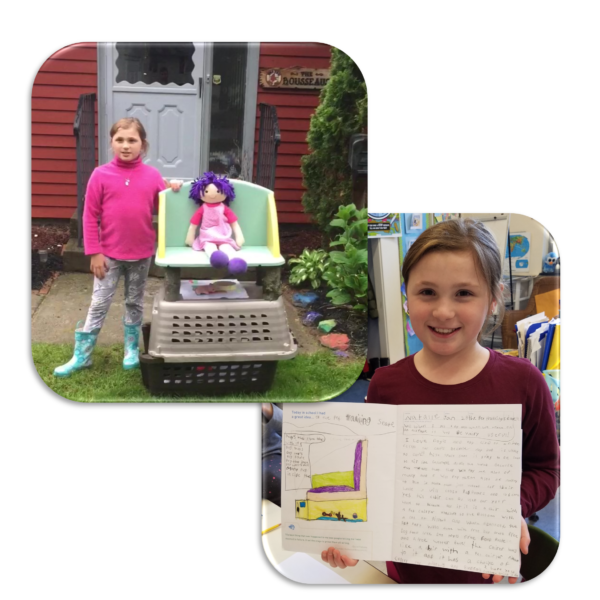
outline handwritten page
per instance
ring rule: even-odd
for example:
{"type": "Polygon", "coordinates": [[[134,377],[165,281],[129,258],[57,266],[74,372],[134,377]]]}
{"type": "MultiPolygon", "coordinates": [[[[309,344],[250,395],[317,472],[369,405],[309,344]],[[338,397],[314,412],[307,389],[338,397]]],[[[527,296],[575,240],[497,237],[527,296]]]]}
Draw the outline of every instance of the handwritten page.
{"type": "Polygon", "coordinates": [[[390,559],[392,549],[392,541],[396,448],[397,409],[393,406],[356,404],[352,403],[321,403],[317,404],[285,404],[283,411],[282,482],[282,541],[284,549],[318,554],[332,545],[351,558],[382,560],[390,559]]]}
{"type": "Polygon", "coordinates": [[[520,513],[521,447],[521,405],[439,405],[435,406],[399,406],[396,473],[393,561],[485,573],[518,576],[520,563],[519,545],[521,524],[520,513]]]}

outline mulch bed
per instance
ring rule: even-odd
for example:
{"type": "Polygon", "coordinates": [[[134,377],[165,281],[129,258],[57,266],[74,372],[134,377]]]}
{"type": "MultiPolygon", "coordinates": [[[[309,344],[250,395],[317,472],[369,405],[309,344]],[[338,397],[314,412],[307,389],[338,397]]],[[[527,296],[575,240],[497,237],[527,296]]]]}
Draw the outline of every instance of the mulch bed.
{"type": "Polygon", "coordinates": [[[67,244],[69,237],[69,224],[62,224],[60,225],[32,225],[32,250],[48,250],[49,253],[58,254],[62,253],[62,247],[67,244]]]}
{"type": "MultiPolygon", "coordinates": [[[[303,320],[308,312],[316,312],[324,315],[313,324],[306,327],[318,338],[327,334],[316,327],[319,321],[332,319],[336,321],[336,325],[331,333],[345,333],[350,341],[349,351],[357,357],[366,357],[367,347],[367,318],[366,313],[360,313],[345,305],[339,306],[332,305],[326,295],[328,290],[324,289],[315,290],[311,289],[301,290],[305,292],[311,291],[317,294],[317,300],[307,307],[296,307],[303,320]]],[[[300,290],[286,285],[290,300],[292,296],[300,290]]]]}
{"type": "Polygon", "coordinates": [[[54,277],[56,273],[63,271],[63,265],[62,252],[69,239],[69,228],[68,224],[60,225],[32,225],[32,250],[31,285],[32,290],[40,290],[45,287],[46,283],[54,277]],[[42,262],[38,253],[41,250],[46,250],[48,254],[46,262],[42,262]]]}
{"type": "Polygon", "coordinates": [[[286,259],[299,256],[305,248],[314,249],[325,248],[323,237],[321,232],[310,226],[306,226],[306,228],[290,230],[283,228],[280,231],[280,248],[282,254],[286,259]]]}
{"type": "Polygon", "coordinates": [[[58,255],[49,254],[46,262],[42,263],[36,250],[32,255],[32,260],[31,277],[32,275],[31,287],[32,291],[38,291],[44,288],[56,274],[63,271],[63,260],[62,256],[58,255]]]}

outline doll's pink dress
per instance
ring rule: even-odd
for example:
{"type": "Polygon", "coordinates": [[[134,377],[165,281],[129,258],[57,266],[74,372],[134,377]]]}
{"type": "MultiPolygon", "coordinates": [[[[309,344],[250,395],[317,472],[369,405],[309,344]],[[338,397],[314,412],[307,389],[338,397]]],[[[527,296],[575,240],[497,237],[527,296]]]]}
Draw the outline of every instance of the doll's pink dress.
{"type": "Polygon", "coordinates": [[[196,224],[200,223],[200,229],[198,237],[193,242],[192,248],[199,251],[204,250],[206,243],[213,243],[219,246],[223,244],[228,244],[236,250],[241,250],[232,237],[232,229],[229,223],[237,220],[232,210],[225,206],[223,202],[215,204],[204,203],[196,212],[191,219],[191,224],[196,224]]]}

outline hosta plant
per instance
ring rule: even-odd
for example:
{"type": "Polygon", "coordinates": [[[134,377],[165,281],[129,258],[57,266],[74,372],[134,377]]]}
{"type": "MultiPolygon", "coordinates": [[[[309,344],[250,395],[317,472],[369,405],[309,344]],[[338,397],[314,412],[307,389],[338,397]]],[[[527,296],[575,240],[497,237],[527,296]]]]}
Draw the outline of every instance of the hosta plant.
{"type": "Polygon", "coordinates": [[[323,280],[323,276],[328,266],[329,260],[327,252],[323,250],[314,250],[304,249],[301,255],[297,258],[289,260],[289,263],[294,265],[290,273],[289,282],[293,285],[299,286],[309,281],[313,289],[318,289],[322,284],[323,280]]]}

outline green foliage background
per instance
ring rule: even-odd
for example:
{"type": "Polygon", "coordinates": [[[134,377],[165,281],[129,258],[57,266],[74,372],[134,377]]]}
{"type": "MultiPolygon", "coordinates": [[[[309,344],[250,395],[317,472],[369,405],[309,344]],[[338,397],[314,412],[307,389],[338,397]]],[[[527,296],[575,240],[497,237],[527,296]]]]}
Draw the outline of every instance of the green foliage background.
{"type": "Polygon", "coordinates": [[[363,75],[351,58],[337,48],[332,48],[331,77],[321,92],[320,103],[312,117],[307,139],[311,154],[302,157],[301,164],[304,185],[307,189],[302,200],[305,210],[311,214],[322,230],[328,230],[328,225],[339,206],[352,203],[352,180],[351,171],[348,161],[348,146],[351,135],[366,132],[367,122],[367,90],[363,75]]]}

